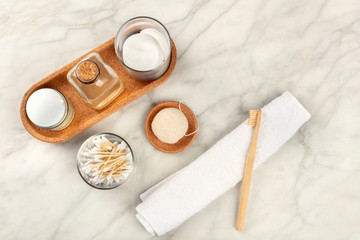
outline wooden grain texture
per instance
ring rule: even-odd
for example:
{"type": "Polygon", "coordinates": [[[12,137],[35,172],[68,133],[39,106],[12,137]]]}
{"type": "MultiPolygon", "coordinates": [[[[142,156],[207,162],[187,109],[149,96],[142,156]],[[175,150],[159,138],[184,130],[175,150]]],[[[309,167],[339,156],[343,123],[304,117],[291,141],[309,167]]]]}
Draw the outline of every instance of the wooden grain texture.
{"type": "MultiPolygon", "coordinates": [[[[150,143],[157,149],[163,152],[168,153],[177,153],[183,151],[191,145],[195,138],[197,134],[197,132],[189,136],[185,136],[181,138],[177,143],[171,144],[165,143],[159,140],[152,131],[151,124],[154,118],[158,112],[165,108],[179,108],[179,102],[173,101],[168,101],[159,104],[154,107],[149,113],[146,119],[145,124],[145,129],[146,135],[150,143]]],[[[188,121],[189,126],[187,131],[185,135],[192,133],[198,129],[197,119],[193,112],[185,105],[181,103],[181,109],[188,121]]]]}
{"type": "Polygon", "coordinates": [[[35,83],[25,94],[22,100],[20,108],[20,114],[22,122],[25,128],[31,135],[40,140],[51,143],[55,143],[64,142],[74,137],[87,129],[96,123],[102,120],[131,102],[147,93],[166,81],[170,76],[174,70],[177,57],[176,48],[172,40],[171,60],[170,64],[166,72],[159,78],[153,81],[149,82],[134,79],[126,73],[124,67],[116,55],[114,48],[114,37],[108,41],[80,57],[41,80],[35,83]],[[67,80],[67,73],[72,68],[82,59],[91,52],[97,52],[102,58],[106,62],[115,70],[121,80],[124,84],[124,91],[113,101],[102,110],[94,110],[89,104],[85,102],[77,92],[70,84],[67,80]],[[68,127],[60,131],[56,131],[44,129],[37,127],[28,119],[26,112],[26,103],[30,95],[35,91],[42,88],[52,88],[59,91],[73,104],[75,113],[73,120],[68,127]]]}
{"type": "MultiPolygon", "coordinates": [[[[240,231],[244,231],[243,230],[245,219],[247,206],[250,189],[250,186],[254,163],[256,152],[256,148],[259,130],[261,119],[261,110],[257,110],[256,125],[254,126],[252,140],[250,148],[247,157],[245,165],[245,169],[242,182],[241,195],[239,205],[236,225],[236,229],[240,231]]],[[[250,118],[249,121],[250,123],[250,118]]]]}

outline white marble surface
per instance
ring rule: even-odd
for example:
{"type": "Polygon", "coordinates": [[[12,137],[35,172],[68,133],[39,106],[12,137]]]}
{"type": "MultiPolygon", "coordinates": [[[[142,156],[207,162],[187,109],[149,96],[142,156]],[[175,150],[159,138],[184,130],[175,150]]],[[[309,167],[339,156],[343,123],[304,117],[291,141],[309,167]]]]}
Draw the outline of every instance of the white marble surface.
{"type": "Polygon", "coordinates": [[[312,118],[285,146],[254,173],[245,233],[234,231],[235,214],[239,195],[239,185],[226,193],[179,227],[158,239],[360,239],[360,129],[358,125],[360,118],[360,4],[359,0],[269,1],[193,1],[189,0],[175,1],[99,1],[95,0],[67,1],[10,1],[0,0],[0,44],[1,50],[0,73],[1,126],[0,153],[0,239],[151,239],[149,235],[135,218],[135,207],[139,202],[138,195],[153,184],[188,164],[246,118],[248,109],[262,106],[285,90],[291,91],[312,114],[312,118]],[[23,127],[19,115],[20,100],[28,87],[68,62],[112,37],[124,21],[137,15],[149,15],[162,21],[169,29],[178,51],[178,62],[175,70],[168,82],[68,142],[61,144],[50,144],[38,141],[29,135],[23,127]],[[75,155],[81,143],[90,135],[104,131],[117,133],[127,139],[136,155],[136,170],[127,183],[112,191],[101,191],[91,188],[83,182],[76,169],[75,155]],[[185,99],[199,117],[200,131],[193,145],[182,153],[171,155],[158,152],[147,141],[143,127],[146,114],[155,104],[163,101],[185,99]]]}

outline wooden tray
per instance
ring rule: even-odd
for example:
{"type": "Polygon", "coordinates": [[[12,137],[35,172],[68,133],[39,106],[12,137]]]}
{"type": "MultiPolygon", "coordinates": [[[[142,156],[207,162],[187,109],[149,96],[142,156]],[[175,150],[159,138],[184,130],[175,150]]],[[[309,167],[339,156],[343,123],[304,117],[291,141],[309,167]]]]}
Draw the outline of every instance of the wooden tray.
{"type": "Polygon", "coordinates": [[[40,140],[51,143],[55,143],[64,142],[72,138],[113,113],[162,84],[170,77],[175,67],[177,57],[176,48],[172,40],[171,43],[172,47],[171,54],[171,59],[169,67],[165,73],[159,78],[153,81],[149,82],[137,80],[128,75],[125,70],[120,61],[117,57],[114,48],[114,37],[108,41],[75,60],[31,86],[24,96],[21,103],[20,112],[22,122],[25,128],[31,135],[40,140]],[[82,59],[91,52],[97,52],[115,71],[124,84],[124,91],[113,101],[103,109],[98,111],[90,107],[70,84],[67,80],[67,73],[72,68],[82,59]],[[60,131],[56,131],[39,128],[32,123],[28,118],[26,112],[26,103],[30,95],[35,91],[42,88],[52,88],[61,92],[73,105],[75,113],[72,121],[68,127],[60,131]]]}

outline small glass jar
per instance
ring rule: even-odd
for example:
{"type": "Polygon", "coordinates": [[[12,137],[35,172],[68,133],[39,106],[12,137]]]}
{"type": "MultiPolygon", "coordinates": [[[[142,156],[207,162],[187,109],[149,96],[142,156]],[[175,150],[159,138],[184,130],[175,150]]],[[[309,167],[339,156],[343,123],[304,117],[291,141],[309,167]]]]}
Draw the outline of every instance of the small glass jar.
{"type": "Polygon", "coordinates": [[[88,55],[68,72],[67,78],[70,83],[77,91],[84,100],[97,110],[101,110],[103,108],[116,98],[123,91],[124,87],[123,83],[119,78],[115,71],[106,63],[102,59],[98,53],[92,53],[88,55]]]}
{"type": "Polygon", "coordinates": [[[157,20],[150,17],[135,17],[124,23],[120,28],[116,36],[114,44],[116,54],[123,65],[128,74],[134,78],[140,80],[149,81],[154,80],[160,77],[165,73],[169,66],[171,58],[171,39],[169,33],[163,24],[157,20]],[[140,63],[143,60],[149,60],[145,57],[152,57],[157,54],[161,55],[161,60],[151,68],[145,69],[137,68],[136,63],[140,63]],[[132,41],[131,47],[125,43],[135,35],[142,35],[137,40],[139,41],[132,41]],[[130,54],[134,54],[132,64],[129,64],[129,61],[126,61],[126,55],[130,54]],[[126,44],[128,47],[128,54],[126,54],[126,44]],[[154,49],[155,45],[159,52],[154,49]],[[142,46],[138,45],[142,44],[142,46]]]}
{"type": "MultiPolygon", "coordinates": [[[[117,135],[112,133],[100,133],[102,134],[97,134],[90,137],[82,144],[78,152],[77,157],[77,165],[78,171],[83,180],[92,187],[103,190],[107,190],[115,188],[123,184],[130,176],[134,169],[134,155],[132,150],[130,146],[124,139],[117,135]],[[101,164],[101,158],[93,157],[95,156],[91,154],[96,154],[96,148],[103,144],[104,142],[116,145],[117,147],[121,146],[125,149],[126,155],[127,163],[126,171],[122,175],[114,179],[117,181],[110,181],[109,182],[110,178],[104,178],[101,180],[102,177],[96,176],[99,171],[106,174],[110,171],[106,170],[101,171],[101,169],[97,170],[95,165],[101,164]]],[[[110,152],[107,154],[117,154],[111,150],[107,150],[110,152]]],[[[107,161],[113,163],[116,159],[112,160],[107,161]]],[[[104,157],[105,159],[109,157],[103,155],[99,155],[104,157]]],[[[106,154],[106,152],[102,152],[101,154],[106,154]]],[[[100,166],[97,168],[101,168],[100,166]]]]}
{"type": "Polygon", "coordinates": [[[58,91],[54,89],[48,88],[44,88],[36,91],[31,94],[26,104],[26,112],[28,117],[32,123],[41,128],[46,129],[57,131],[61,130],[67,127],[71,122],[73,118],[74,114],[74,109],[70,101],[69,101],[58,91]]]}

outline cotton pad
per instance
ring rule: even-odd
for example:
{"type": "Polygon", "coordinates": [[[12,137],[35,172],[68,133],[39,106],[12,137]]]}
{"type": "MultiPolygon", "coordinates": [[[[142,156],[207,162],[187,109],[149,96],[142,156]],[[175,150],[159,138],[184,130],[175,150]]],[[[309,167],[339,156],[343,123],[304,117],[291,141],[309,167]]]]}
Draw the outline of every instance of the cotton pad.
{"type": "Polygon", "coordinates": [[[152,36],[148,34],[140,32],[132,35],[125,40],[123,47],[123,58],[126,65],[131,68],[135,70],[142,71],[147,71],[155,68],[161,64],[164,60],[164,54],[159,42],[152,36]]]}

